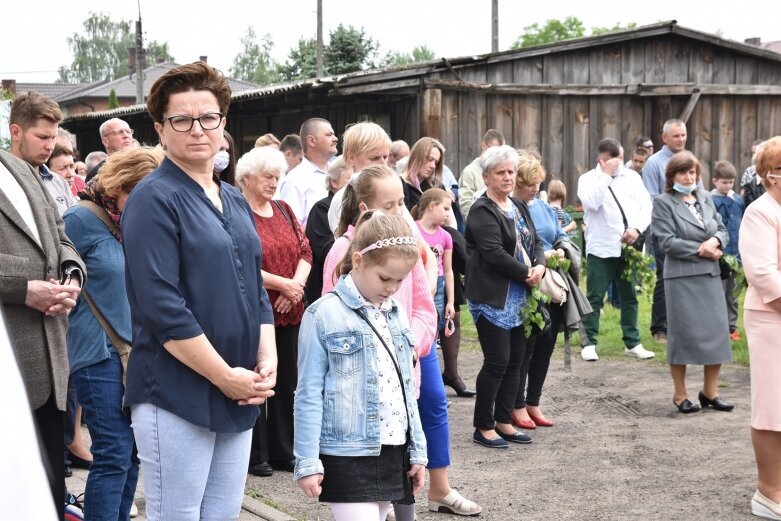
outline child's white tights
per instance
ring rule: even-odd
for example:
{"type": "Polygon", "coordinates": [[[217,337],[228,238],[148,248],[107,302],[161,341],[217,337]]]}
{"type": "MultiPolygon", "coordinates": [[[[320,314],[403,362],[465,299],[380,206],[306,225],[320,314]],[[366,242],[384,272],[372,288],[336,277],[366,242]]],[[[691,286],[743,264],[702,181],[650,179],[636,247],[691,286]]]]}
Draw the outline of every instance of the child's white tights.
{"type": "Polygon", "coordinates": [[[379,502],[353,503],[330,503],[330,507],[335,521],[368,521],[372,520],[385,521],[390,505],[390,501],[383,501],[379,502]]]}

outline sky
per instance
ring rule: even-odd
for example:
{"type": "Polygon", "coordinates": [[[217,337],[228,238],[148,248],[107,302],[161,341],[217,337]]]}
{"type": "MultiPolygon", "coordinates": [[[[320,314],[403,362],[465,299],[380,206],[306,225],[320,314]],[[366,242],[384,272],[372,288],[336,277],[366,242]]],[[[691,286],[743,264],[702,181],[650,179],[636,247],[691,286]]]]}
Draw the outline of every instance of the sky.
{"type": "MultiPolygon", "coordinates": [[[[3,43],[0,52],[0,78],[28,82],[54,82],[60,65],[69,65],[73,58],[66,39],[79,30],[90,12],[104,12],[116,19],[136,20],[140,4],[145,40],[167,41],[172,54],[178,63],[189,63],[206,54],[209,63],[227,73],[236,55],[241,51],[240,40],[250,24],[258,35],[270,34],[274,43],[272,56],[282,62],[299,39],[316,36],[316,0],[229,0],[211,1],[139,0],[133,1],[75,0],[66,4],[52,0],[36,0],[33,8],[20,2],[8,2],[1,9],[3,43]]],[[[675,19],[682,26],[740,41],[750,37],[760,37],[763,42],[781,40],[781,27],[777,20],[778,0],[747,0],[718,7],[714,2],[701,0],[654,0],[642,3],[608,0],[593,2],[578,0],[531,2],[499,0],[499,50],[507,50],[527,25],[565,16],[577,16],[588,29],[632,22],[642,25],[675,19]]],[[[491,49],[491,0],[392,0],[385,2],[366,0],[323,0],[324,39],[340,23],[361,28],[379,44],[381,53],[392,51],[409,52],[418,45],[426,45],[439,57],[456,57],[488,53],[491,49]]]]}

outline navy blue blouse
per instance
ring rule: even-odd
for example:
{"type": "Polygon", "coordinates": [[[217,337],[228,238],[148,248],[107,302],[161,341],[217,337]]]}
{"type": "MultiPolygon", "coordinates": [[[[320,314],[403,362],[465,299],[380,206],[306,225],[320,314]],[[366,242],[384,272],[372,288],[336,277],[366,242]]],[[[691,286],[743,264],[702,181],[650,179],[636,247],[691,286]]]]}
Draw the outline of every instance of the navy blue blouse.
{"type": "Polygon", "coordinates": [[[132,317],[132,351],[128,366],[125,406],[143,403],[154,404],[196,425],[218,432],[240,432],[252,428],[259,413],[258,406],[239,406],[206,379],[173,357],[162,345],[167,341],[193,338],[203,333],[229,366],[252,369],[256,366],[261,324],[273,324],[272,310],[261,277],[262,250],[249,205],[237,189],[223,182],[219,187],[223,213],[219,212],[199,185],[167,157],[160,166],[146,177],[131,193],[122,216],[121,225],[124,241],[127,291],[132,317]]]}

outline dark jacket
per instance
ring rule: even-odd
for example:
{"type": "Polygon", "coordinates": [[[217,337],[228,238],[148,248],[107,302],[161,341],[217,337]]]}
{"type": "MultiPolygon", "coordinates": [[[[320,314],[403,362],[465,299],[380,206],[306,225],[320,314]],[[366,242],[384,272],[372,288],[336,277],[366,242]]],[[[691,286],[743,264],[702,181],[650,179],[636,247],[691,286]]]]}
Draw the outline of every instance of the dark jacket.
{"type": "MultiPolygon", "coordinates": [[[[499,308],[504,308],[509,289],[510,279],[524,283],[528,275],[529,267],[514,258],[516,243],[516,233],[514,221],[506,217],[492,200],[485,194],[475,201],[468,214],[465,237],[470,258],[467,265],[465,290],[467,300],[484,303],[499,308]]],[[[533,265],[544,263],[544,251],[542,243],[537,235],[526,204],[519,200],[511,198],[525,220],[532,237],[533,250],[529,255],[533,265]]]]}
{"type": "MultiPolygon", "coordinates": [[[[466,303],[464,293],[463,276],[466,272],[466,267],[469,257],[465,240],[459,231],[449,226],[443,226],[443,229],[451,235],[453,242],[452,266],[454,277],[454,303],[457,311],[460,306],[466,303]]],[[[454,209],[458,206],[454,205],[454,209]]]]}
{"type": "Polygon", "coordinates": [[[305,233],[312,249],[313,258],[312,267],[304,289],[306,304],[311,304],[321,296],[323,283],[323,269],[326,258],[335,241],[334,235],[330,228],[328,221],[328,212],[335,193],[329,192],[328,196],[315,203],[310,212],[307,220],[305,233]]]}

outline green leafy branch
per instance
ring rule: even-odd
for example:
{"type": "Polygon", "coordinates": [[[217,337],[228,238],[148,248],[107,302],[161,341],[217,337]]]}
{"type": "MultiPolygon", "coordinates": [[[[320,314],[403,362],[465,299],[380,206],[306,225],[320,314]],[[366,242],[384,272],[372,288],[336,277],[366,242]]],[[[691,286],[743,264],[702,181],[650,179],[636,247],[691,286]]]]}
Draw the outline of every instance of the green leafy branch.
{"type": "Polygon", "coordinates": [[[635,281],[639,287],[640,292],[650,296],[653,293],[654,283],[654,273],[651,267],[654,261],[653,257],[644,254],[639,250],[628,244],[622,242],[622,257],[624,261],[624,267],[621,276],[625,281],[631,282],[635,281]]]}
{"type": "Polygon", "coordinates": [[[542,292],[538,287],[531,287],[526,303],[521,309],[521,319],[524,326],[524,331],[527,338],[531,336],[534,326],[539,332],[545,328],[545,318],[539,310],[541,303],[545,304],[550,303],[551,297],[542,292]]]}
{"type": "Polygon", "coordinates": [[[733,295],[737,298],[742,292],[742,291],[748,287],[748,283],[742,265],[734,255],[722,255],[721,261],[726,263],[734,274],[735,284],[733,291],[733,295]]]}
{"type": "Polygon", "coordinates": [[[567,258],[561,258],[557,255],[551,255],[547,260],[547,267],[555,270],[560,268],[562,272],[566,273],[569,269],[571,265],[571,260],[567,258]]]}

